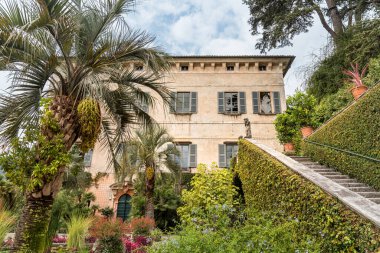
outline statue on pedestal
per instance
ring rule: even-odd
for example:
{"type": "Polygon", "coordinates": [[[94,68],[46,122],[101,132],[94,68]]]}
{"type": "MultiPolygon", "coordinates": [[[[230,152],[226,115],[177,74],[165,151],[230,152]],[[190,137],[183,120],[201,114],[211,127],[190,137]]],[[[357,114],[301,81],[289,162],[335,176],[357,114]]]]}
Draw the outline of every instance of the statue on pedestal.
{"type": "Polygon", "coordinates": [[[248,118],[244,118],[244,122],[246,131],[246,135],[245,138],[252,138],[251,128],[251,124],[248,118]]]}

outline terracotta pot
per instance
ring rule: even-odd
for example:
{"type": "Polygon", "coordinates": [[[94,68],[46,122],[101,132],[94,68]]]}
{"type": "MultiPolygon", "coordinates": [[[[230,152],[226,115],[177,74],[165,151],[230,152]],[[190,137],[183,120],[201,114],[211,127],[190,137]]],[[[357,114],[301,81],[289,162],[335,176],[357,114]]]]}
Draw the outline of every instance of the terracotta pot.
{"type": "Polygon", "coordinates": [[[350,90],[355,100],[358,100],[368,89],[368,87],[363,85],[364,86],[361,86],[355,87],[350,90]]]}
{"type": "Polygon", "coordinates": [[[303,138],[305,138],[309,136],[313,133],[314,129],[313,128],[309,126],[304,126],[306,127],[303,127],[300,129],[302,134],[303,138]]]}
{"type": "Polygon", "coordinates": [[[285,143],[284,146],[284,150],[287,154],[287,152],[291,152],[295,151],[295,147],[293,143],[285,143]]]}

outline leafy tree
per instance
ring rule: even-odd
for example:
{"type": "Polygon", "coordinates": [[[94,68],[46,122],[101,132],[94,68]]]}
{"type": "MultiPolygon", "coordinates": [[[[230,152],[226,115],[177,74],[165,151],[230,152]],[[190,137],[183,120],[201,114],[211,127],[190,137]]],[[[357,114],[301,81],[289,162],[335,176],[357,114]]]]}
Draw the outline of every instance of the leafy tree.
{"type": "Polygon", "coordinates": [[[192,188],[189,190],[183,190],[182,195],[183,206],[179,207],[177,211],[180,217],[181,221],[184,225],[193,225],[207,229],[225,227],[230,221],[230,216],[236,211],[234,208],[238,203],[236,198],[237,194],[237,189],[233,184],[233,174],[230,170],[217,168],[216,164],[212,164],[211,169],[207,168],[206,164],[199,164],[197,168],[197,174],[192,178],[191,183],[192,188]]]}
{"type": "MultiPolygon", "coordinates": [[[[180,206],[181,202],[180,196],[176,189],[176,182],[173,177],[172,173],[160,173],[156,175],[155,183],[154,196],[154,206],[155,222],[158,228],[163,230],[167,230],[174,227],[178,222],[179,220],[176,209],[180,206]]],[[[145,193],[145,181],[143,175],[139,175],[139,177],[134,182],[134,187],[135,193],[132,197],[132,217],[140,217],[144,215],[145,211],[146,202],[145,193]]]]}
{"type": "MultiPolygon", "coordinates": [[[[133,6],[134,0],[91,0],[87,1],[71,0],[47,0],[15,1],[7,0],[0,3],[0,66],[11,71],[12,85],[8,93],[0,97],[0,128],[3,142],[10,141],[19,134],[19,130],[30,124],[42,132],[35,144],[36,148],[43,143],[51,146],[54,151],[59,145],[61,155],[57,157],[34,157],[28,161],[29,174],[20,174],[18,183],[27,183],[26,192],[26,202],[16,232],[15,248],[29,252],[42,252],[38,239],[43,239],[51,213],[51,205],[60,188],[66,165],[66,154],[77,140],[81,139],[81,149],[85,152],[98,140],[112,151],[116,143],[126,139],[129,124],[136,122],[150,123],[151,119],[141,108],[141,102],[150,105],[155,101],[145,90],[152,90],[168,102],[170,93],[160,82],[162,75],[169,67],[164,53],[151,46],[153,38],[144,32],[135,31],[129,27],[123,19],[123,15],[128,14],[133,6]],[[51,97],[46,114],[49,116],[45,122],[39,115],[41,97],[51,97]],[[136,61],[144,64],[146,71],[137,74],[129,64],[136,61]],[[62,140],[57,146],[54,140],[62,140]],[[39,213],[38,219],[33,215],[39,213]]],[[[14,173],[19,173],[23,169],[16,169],[14,173]]]]}
{"type": "Polygon", "coordinates": [[[249,6],[251,17],[249,21],[252,35],[262,34],[259,41],[255,47],[263,52],[276,48],[292,45],[291,40],[297,35],[301,33],[308,32],[308,29],[313,25],[316,15],[324,28],[336,42],[346,29],[364,20],[379,16],[377,12],[380,6],[380,1],[376,0],[309,0],[305,1],[295,0],[243,0],[243,3],[249,6]]]}
{"type": "Polygon", "coordinates": [[[178,150],[172,145],[168,145],[173,143],[173,138],[168,134],[166,129],[158,125],[150,125],[150,126],[136,131],[134,139],[122,146],[129,147],[125,150],[129,150],[134,158],[135,162],[137,168],[145,170],[144,176],[145,178],[145,196],[146,200],[145,205],[145,216],[154,220],[154,193],[156,172],[163,166],[170,170],[178,180],[181,171],[173,156],[178,155],[178,150]]]}

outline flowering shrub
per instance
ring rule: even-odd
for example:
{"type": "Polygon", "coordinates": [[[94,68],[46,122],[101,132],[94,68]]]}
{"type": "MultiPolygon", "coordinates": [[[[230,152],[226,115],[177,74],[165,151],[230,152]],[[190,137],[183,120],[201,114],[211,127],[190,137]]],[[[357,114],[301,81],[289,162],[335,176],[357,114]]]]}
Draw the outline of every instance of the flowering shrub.
{"type": "Polygon", "coordinates": [[[90,231],[91,236],[95,237],[99,240],[99,244],[95,252],[104,253],[123,253],[123,247],[121,238],[126,230],[125,224],[120,220],[109,220],[102,218],[96,221],[90,231]]]}
{"type": "Polygon", "coordinates": [[[123,244],[126,250],[126,253],[145,253],[145,249],[144,251],[145,246],[147,246],[151,244],[151,239],[148,237],[141,236],[137,236],[132,240],[128,238],[123,238],[123,244]]]}
{"type": "Polygon", "coordinates": [[[52,242],[53,240],[53,243],[60,243],[62,244],[67,242],[67,238],[64,236],[57,235],[53,238],[52,242]]]}
{"type": "Polygon", "coordinates": [[[129,232],[135,235],[148,235],[150,231],[154,229],[155,227],[155,223],[153,219],[145,217],[139,217],[141,218],[136,218],[132,219],[128,227],[128,232],[129,232]]]}

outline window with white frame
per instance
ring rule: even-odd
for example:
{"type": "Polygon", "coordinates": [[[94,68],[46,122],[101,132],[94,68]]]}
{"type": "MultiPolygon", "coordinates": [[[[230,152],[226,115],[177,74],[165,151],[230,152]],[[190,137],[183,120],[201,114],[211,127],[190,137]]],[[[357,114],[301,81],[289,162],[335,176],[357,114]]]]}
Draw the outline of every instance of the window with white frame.
{"type": "Polygon", "coordinates": [[[268,115],[277,114],[281,113],[281,109],[280,92],[274,91],[276,92],[261,91],[259,92],[252,92],[252,97],[253,113],[255,114],[259,114],[268,115]]]}
{"type": "Polygon", "coordinates": [[[225,143],[219,145],[219,167],[224,168],[229,168],[231,159],[237,155],[238,149],[238,144],[236,143],[225,143]]]}
{"type": "Polygon", "coordinates": [[[197,111],[197,101],[198,97],[197,92],[175,92],[177,93],[172,93],[171,112],[171,113],[182,114],[196,113],[197,111]]]}
{"type": "Polygon", "coordinates": [[[245,92],[218,92],[218,113],[225,114],[241,114],[246,113],[246,99],[245,92]]]}
{"type": "MultiPolygon", "coordinates": [[[[190,168],[196,168],[197,166],[197,146],[196,144],[186,143],[177,143],[175,146],[179,153],[180,154],[173,157],[175,162],[184,170],[186,170],[190,168]]],[[[173,145],[174,144],[169,144],[169,147],[173,145]]]]}

